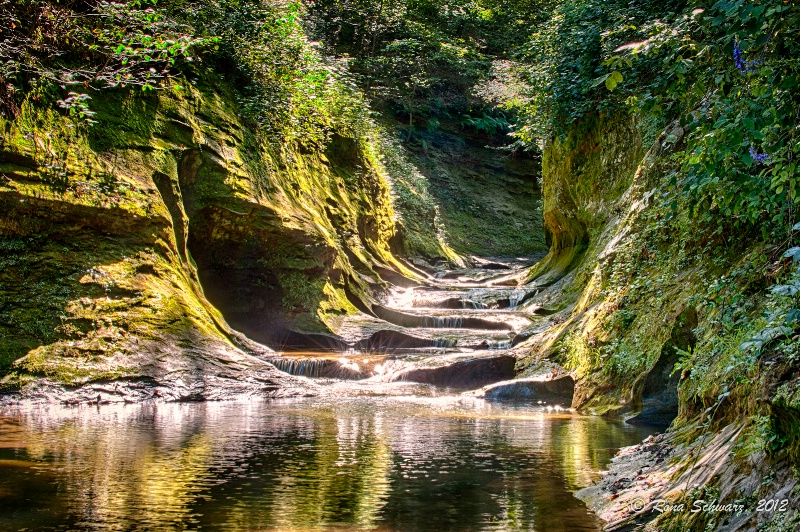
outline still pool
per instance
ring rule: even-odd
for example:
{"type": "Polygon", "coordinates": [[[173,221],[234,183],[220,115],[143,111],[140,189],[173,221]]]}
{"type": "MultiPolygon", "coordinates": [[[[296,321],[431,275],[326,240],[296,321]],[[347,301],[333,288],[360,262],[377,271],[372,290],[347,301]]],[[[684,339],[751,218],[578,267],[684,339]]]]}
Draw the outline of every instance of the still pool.
{"type": "Polygon", "coordinates": [[[315,530],[442,531],[524,530],[551,531],[599,530],[600,522],[571,493],[591,483],[620,447],[637,443],[652,432],[647,429],[565,412],[549,412],[536,405],[505,405],[459,396],[433,397],[355,397],[342,398],[86,407],[27,407],[0,411],[0,530],[142,530],[311,531],[315,530]]]}

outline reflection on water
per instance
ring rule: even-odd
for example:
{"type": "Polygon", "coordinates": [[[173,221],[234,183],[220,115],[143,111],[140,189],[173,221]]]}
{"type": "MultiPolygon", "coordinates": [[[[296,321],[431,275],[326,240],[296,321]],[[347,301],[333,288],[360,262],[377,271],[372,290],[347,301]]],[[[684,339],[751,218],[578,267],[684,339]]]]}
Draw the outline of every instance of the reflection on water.
{"type": "Polygon", "coordinates": [[[619,447],[640,441],[647,434],[638,428],[570,414],[549,414],[533,406],[506,406],[456,397],[352,397],[333,401],[319,398],[287,401],[84,407],[78,409],[46,408],[4,412],[0,417],[0,530],[173,530],[177,529],[289,531],[330,530],[434,531],[455,530],[597,530],[600,524],[570,492],[588,485],[619,447]]]}

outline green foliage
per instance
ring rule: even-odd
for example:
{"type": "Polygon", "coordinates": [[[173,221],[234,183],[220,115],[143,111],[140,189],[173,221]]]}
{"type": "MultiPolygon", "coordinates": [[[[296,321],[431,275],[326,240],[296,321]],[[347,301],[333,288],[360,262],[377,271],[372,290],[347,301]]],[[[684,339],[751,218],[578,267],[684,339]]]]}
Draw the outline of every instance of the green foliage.
{"type": "Polygon", "coordinates": [[[361,86],[382,103],[388,103],[397,114],[408,121],[409,131],[413,130],[415,119],[446,118],[458,117],[475,109],[478,114],[495,106],[474,89],[481,86],[492,70],[493,61],[510,57],[527,38],[537,23],[544,22],[554,2],[550,0],[385,0],[378,2],[363,0],[321,0],[313,3],[309,10],[312,33],[326,44],[329,53],[352,58],[350,67],[359,77],[361,86]]]}
{"type": "MultiPolygon", "coordinates": [[[[765,325],[761,328],[748,340],[740,345],[740,351],[749,351],[759,356],[769,347],[773,348],[785,358],[788,362],[793,363],[800,361],[800,345],[796,332],[800,327],[800,267],[793,267],[788,278],[781,283],[771,287],[768,301],[770,305],[768,311],[764,313],[765,325]]],[[[792,258],[793,265],[800,261],[800,248],[792,247],[784,253],[782,258],[792,258]]],[[[800,230],[800,224],[796,224],[792,230],[800,230]]]]}
{"type": "Polygon", "coordinates": [[[57,86],[70,93],[63,101],[77,104],[62,106],[73,112],[86,97],[69,89],[78,87],[82,90],[122,86],[137,86],[149,91],[166,85],[164,81],[183,63],[193,61],[193,52],[214,44],[215,38],[202,38],[192,34],[191,29],[177,20],[166,16],[155,0],[72,2],[0,0],[0,17],[4,22],[0,39],[0,86],[7,97],[0,105],[0,111],[6,116],[15,116],[26,93],[40,84],[57,86]]]}
{"type": "MultiPolygon", "coordinates": [[[[784,228],[792,224],[798,198],[797,158],[800,142],[795,134],[799,102],[797,58],[800,47],[797,28],[800,23],[800,9],[781,2],[762,0],[753,2],[719,1],[706,10],[696,9],[683,15],[670,24],[659,22],[648,26],[649,38],[626,50],[632,57],[660,63],[662,73],[639,87],[630,102],[654,113],[678,118],[687,132],[682,171],[674,176],[673,182],[711,223],[714,217],[724,216],[738,227],[760,227],[766,239],[774,228],[784,228]]],[[[615,68],[631,59],[617,55],[609,58],[605,64],[615,68]]]]}
{"type": "Polygon", "coordinates": [[[573,331],[560,341],[560,355],[566,367],[577,370],[580,377],[588,376],[589,372],[596,373],[595,378],[600,376],[614,380],[618,380],[626,376],[638,375],[646,369],[647,358],[643,356],[638,346],[631,345],[628,341],[618,338],[608,343],[603,343],[591,336],[586,336],[578,331],[573,331]]]}
{"type": "Polygon", "coordinates": [[[670,12],[680,7],[683,2],[673,1],[654,4],[649,2],[614,0],[603,2],[583,0],[576,2],[557,2],[546,24],[538,25],[523,46],[514,55],[515,63],[513,75],[525,86],[519,96],[505,101],[503,106],[517,111],[522,116],[514,135],[525,144],[541,144],[556,136],[563,136],[573,124],[590,115],[621,108],[629,94],[627,88],[641,79],[651,79],[655,74],[650,63],[637,64],[624,75],[616,67],[609,73],[602,63],[614,50],[628,42],[641,39],[648,24],[655,19],[669,18],[670,12]],[[614,96],[609,95],[608,90],[617,90],[614,96]]]}
{"type": "Polygon", "coordinates": [[[467,126],[472,127],[479,131],[485,132],[492,135],[497,133],[510,131],[512,126],[503,113],[499,113],[495,116],[486,112],[485,111],[481,117],[473,117],[469,115],[464,115],[461,122],[462,127],[467,126]]]}
{"type": "Polygon", "coordinates": [[[306,12],[302,3],[277,0],[250,2],[231,0],[215,2],[100,1],[79,4],[37,0],[19,2],[0,0],[0,17],[11,22],[11,27],[3,31],[0,45],[0,95],[7,93],[12,97],[0,104],[0,112],[15,117],[25,96],[42,84],[64,91],[57,105],[78,121],[92,123],[88,91],[133,85],[145,91],[168,88],[183,90],[170,77],[176,74],[186,74],[191,80],[203,64],[229,72],[241,88],[240,104],[243,114],[268,137],[284,142],[323,147],[333,131],[352,136],[363,134],[368,125],[369,111],[342,61],[328,61],[307,38],[302,23],[306,12]]]}
{"type": "Polygon", "coordinates": [[[324,146],[333,131],[347,135],[363,133],[369,112],[359,97],[355,85],[348,75],[344,63],[326,60],[306,37],[302,23],[306,8],[299,2],[266,1],[254,3],[235,0],[225,0],[221,2],[206,2],[188,13],[189,18],[200,33],[214,36],[219,42],[218,57],[236,66],[236,73],[245,86],[240,101],[244,115],[271,138],[309,145],[324,146]]]}
{"type": "Polygon", "coordinates": [[[66,109],[69,115],[79,120],[85,121],[89,123],[96,123],[91,118],[95,113],[89,109],[88,101],[92,98],[86,94],[78,94],[74,92],[69,92],[67,98],[58,101],[59,107],[66,109]]]}
{"type": "Polygon", "coordinates": [[[751,421],[754,423],[755,429],[761,449],[765,450],[769,454],[773,456],[786,448],[789,442],[789,438],[787,434],[782,434],[778,429],[776,425],[776,420],[771,416],[765,416],[757,416],[751,421]]]}

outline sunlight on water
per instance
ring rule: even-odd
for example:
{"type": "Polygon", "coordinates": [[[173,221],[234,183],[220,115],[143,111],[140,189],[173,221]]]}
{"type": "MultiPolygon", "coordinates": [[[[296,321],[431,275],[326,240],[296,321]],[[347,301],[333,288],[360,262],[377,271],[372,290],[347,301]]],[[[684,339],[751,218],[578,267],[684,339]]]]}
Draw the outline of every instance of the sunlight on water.
{"type": "Polygon", "coordinates": [[[309,531],[326,529],[400,531],[481,530],[598,530],[600,524],[570,492],[588,485],[619,447],[638,442],[648,434],[639,428],[532,406],[505,406],[469,398],[404,396],[217,403],[140,405],[69,408],[52,407],[5,411],[0,418],[0,530],[34,529],[145,530],[196,529],[221,530],[309,531]]]}

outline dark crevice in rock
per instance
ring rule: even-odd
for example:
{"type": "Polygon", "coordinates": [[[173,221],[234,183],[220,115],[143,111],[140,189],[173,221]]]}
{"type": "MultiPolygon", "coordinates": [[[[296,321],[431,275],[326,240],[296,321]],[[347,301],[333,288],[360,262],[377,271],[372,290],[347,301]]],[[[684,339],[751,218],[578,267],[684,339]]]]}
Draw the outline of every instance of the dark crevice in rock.
{"type": "Polygon", "coordinates": [[[282,328],[276,327],[269,340],[271,346],[280,351],[291,352],[299,352],[312,350],[317,351],[342,352],[348,349],[348,344],[337,336],[326,334],[315,334],[303,333],[282,328]]]}
{"type": "Polygon", "coordinates": [[[485,263],[480,265],[480,268],[487,270],[509,270],[512,268],[511,267],[505,264],[497,263],[485,263]]]}
{"type": "Polygon", "coordinates": [[[423,278],[430,278],[430,272],[426,272],[423,268],[418,267],[406,260],[401,257],[403,256],[396,256],[395,258],[402,264],[411,271],[417,274],[423,278]]]}
{"type": "Polygon", "coordinates": [[[680,357],[680,352],[690,349],[695,345],[696,341],[694,330],[698,323],[696,309],[690,308],[679,315],[672,331],[670,339],[663,346],[657,361],[644,380],[641,391],[641,411],[627,422],[631,423],[664,426],[669,426],[679,413],[679,400],[678,387],[680,379],[680,372],[675,372],[674,367],[680,357]]]}
{"type": "Polygon", "coordinates": [[[351,265],[355,271],[372,280],[371,282],[377,289],[380,284],[385,282],[379,275],[354,252],[346,246],[343,249],[345,255],[348,259],[351,265]]]}
{"type": "Polygon", "coordinates": [[[186,218],[181,207],[182,201],[180,190],[174,182],[167,175],[160,172],[155,172],[152,177],[154,184],[155,184],[170,215],[176,244],[179,254],[182,260],[187,261],[186,244],[186,218]]]}
{"type": "Polygon", "coordinates": [[[368,338],[361,340],[355,344],[356,349],[367,351],[381,351],[439,347],[439,341],[431,339],[416,337],[399,331],[389,330],[381,330],[374,333],[368,338]]]}
{"type": "Polygon", "coordinates": [[[361,312],[368,315],[375,316],[369,305],[362,300],[351,288],[356,282],[350,276],[344,284],[344,292],[349,302],[361,312]]]}
{"type": "MultiPolygon", "coordinates": [[[[282,234],[272,231],[269,225],[270,216],[262,214],[260,221],[251,216],[247,227],[240,225],[224,210],[208,207],[199,211],[190,219],[188,243],[189,250],[197,265],[198,275],[206,297],[222,314],[231,326],[254,340],[279,350],[316,348],[325,349],[342,349],[346,344],[335,337],[323,334],[305,334],[294,331],[288,318],[292,310],[288,306],[286,293],[282,283],[281,275],[296,283],[322,277],[331,269],[317,259],[306,255],[307,237],[301,233],[286,231],[282,234]],[[307,270],[281,270],[270,265],[270,260],[274,258],[277,249],[293,253],[295,262],[308,264],[307,270]]],[[[275,264],[279,266],[287,257],[281,257],[275,264]]],[[[309,307],[316,305],[313,301],[308,301],[309,307]]]]}
{"type": "Polygon", "coordinates": [[[373,269],[382,279],[400,287],[412,287],[419,286],[420,283],[404,276],[398,272],[386,267],[375,264],[373,265],[373,269]]]}

